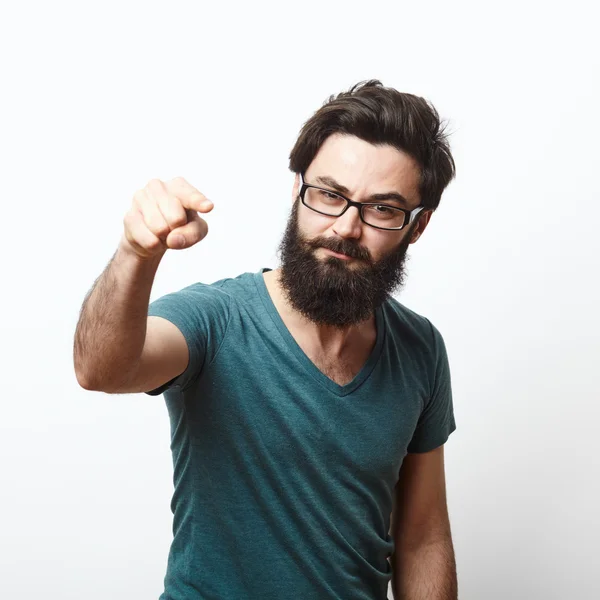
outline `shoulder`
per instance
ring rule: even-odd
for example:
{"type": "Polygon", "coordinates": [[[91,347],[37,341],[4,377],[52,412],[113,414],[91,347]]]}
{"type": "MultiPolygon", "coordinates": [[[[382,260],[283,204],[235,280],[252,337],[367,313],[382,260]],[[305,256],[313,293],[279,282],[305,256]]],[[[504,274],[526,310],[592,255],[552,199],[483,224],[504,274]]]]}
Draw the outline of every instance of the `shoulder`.
{"type": "Polygon", "coordinates": [[[439,331],[433,323],[426,317],[409,308],[394,298],[390,297],[383,303],[382,308],[389,332],[394,337],[401,338],[413,344],[417,344],[421,346],[434,352],[438,346],[443,343],[443,339],[439,331]]]}
{"type": "Polygon", "coordinates": [[[163,296],[154,302],[164,301],[168,300],[188,302],[194,305],[200,301],[217,306],[228,306],[233,298],[240,295],[253,284],[251,273],[244,273],[235,277],[224,278],[211,283],[197,282],[191,284],[176,291],[163,296]]]}
{"type": "Polygon", "coordinates": [[[240,296],[248,293],[256,289],[256,281],[257,273],[245,272],[233,277],[223,278],[208,285],[210,287],[232,297],[240,296]]]}
{"type": "Polygon", "coordinates": [[[159,316],[171,321],[180,327],[192,327],[192,322],[203,323],[216,321],[227,323],[231,310],[231,294],[227,284],[230,279],[222,279],[211,283],[195,282],[180,289],[161,296],[150,302],[148,309],[148,316],[159,316]]]}

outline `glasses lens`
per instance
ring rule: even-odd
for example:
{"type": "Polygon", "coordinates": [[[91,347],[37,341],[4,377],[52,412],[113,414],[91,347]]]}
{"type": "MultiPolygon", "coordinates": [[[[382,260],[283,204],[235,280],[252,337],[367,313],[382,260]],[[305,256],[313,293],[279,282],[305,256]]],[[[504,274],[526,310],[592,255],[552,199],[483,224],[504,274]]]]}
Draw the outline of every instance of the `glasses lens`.
{"type": "Polygon", "coordinates": [[[374,205],[363,205],[363,217],[366,223],[376,227],[395,229],[399,229],[403,227],[405,219],[405,213],[397,208],[384,204],[378,204],[374,205]]]}
{"type": "Polygon", "coordinates": [[[305,192],[304,201],[310,208],[322,213],[333,216],[337,216],[342,213],[346,206],[346,200],[335,193],[320,189],[312,188],[307,188],[305,192]]]}

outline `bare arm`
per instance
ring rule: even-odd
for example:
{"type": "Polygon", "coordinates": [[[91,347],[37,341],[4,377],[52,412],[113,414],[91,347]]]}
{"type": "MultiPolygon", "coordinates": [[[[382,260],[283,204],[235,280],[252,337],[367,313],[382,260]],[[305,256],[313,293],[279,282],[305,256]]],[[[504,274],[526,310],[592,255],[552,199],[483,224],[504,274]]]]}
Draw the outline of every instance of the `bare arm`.
{"type": "Polygon", "coordinates": [[[207,223],[197,213],[211,212],[213,205],[199,191],[182,178],[176,178],[166,183],[155,178],[135,194],[131,208],[124,219],[124,233],[117,251],[83,303],[74,339],[74,363],[77,379],[81,386],[87,389],[116,393],[131,391],[148,391],[180,374],[185,368],[188,358],[188,348],[183,334],[172,324],[161,318],[148,318],[149,299],[154,278],[161,260],[168,248],[181,249],[195,245],[207,235],[207,223]]]}
{"type": "Polygon", "coordinates": [[[430,452],[419,454],[409,454],[405,457],[396,490],[391,529],[395,544],[394,553],[391,557],[392,573],[392,589],[395,600],[457,600],[457,573],[446,502],[443,450],[442,446],[430,452]]]}
{"type": "Polygon", "coordinates": [[[421,546],[412,551],[407,551],[396,555],[394,565],[396,573],[393,577],[392,587],[395,600],[457,600],[456,568],[452,540],[448,538],[430,544],[421,546]]]}
{"type": "Polygon", "coordinates": [[[74,349],[74,364],[78,381],[85,389],[101,389],[107,391],[119,389],[129,378],[142,353],[146,336],[148,307],[153,282],[163,254],[144,260],[121,244],[105,270],[95,283],[83,304],[75,334],[74,349]]]}

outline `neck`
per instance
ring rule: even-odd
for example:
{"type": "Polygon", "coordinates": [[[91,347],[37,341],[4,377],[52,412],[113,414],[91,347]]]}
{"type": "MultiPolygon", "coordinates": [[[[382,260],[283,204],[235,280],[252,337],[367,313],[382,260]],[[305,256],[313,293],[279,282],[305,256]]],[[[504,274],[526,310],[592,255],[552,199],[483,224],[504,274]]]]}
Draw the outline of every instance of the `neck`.
{"type": "Polygon", "coordinates": [[[374,315],[365,321],[357,324],[342,327],[338,327],[314,322],[310,320],[293,307],[287,298],[280,283],[280,268],[263,274],[266,286],[273,302],[282,319],[289,329],[299,332],[316,347],[329,355],[340,356],[356,343],[360,343],[372,338],[376,332],[374,315]]]}

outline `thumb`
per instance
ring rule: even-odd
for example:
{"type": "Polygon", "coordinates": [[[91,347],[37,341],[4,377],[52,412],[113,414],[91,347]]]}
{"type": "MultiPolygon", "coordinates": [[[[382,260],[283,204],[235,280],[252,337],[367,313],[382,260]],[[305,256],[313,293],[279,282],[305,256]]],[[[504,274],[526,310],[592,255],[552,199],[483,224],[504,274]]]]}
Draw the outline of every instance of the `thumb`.
{"type": "Polygon", "coordinates": [[[167,247],[173,249],[182,249],[191,247],[206,237],[208,230],[208,225],[206,221],[200,217],[196,211],[192,210],[188,210],[188,223],[171,231],[166,239],[167,247]]]}

